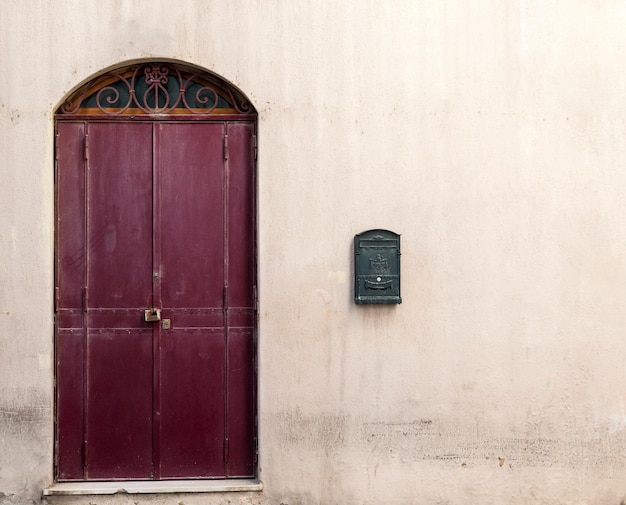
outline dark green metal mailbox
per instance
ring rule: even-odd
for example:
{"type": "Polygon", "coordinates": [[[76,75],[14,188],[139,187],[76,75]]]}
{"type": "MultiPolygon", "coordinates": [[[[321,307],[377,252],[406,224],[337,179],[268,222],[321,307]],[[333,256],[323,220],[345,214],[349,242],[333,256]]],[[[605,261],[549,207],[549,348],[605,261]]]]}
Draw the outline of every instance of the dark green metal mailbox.
{"type": "Polygon", "coordinates": [[[400,294],[400,235],[387,230],[375,229],[357,234],[354,239],[355,304],[398,304],[402,302],[400,294]]]}

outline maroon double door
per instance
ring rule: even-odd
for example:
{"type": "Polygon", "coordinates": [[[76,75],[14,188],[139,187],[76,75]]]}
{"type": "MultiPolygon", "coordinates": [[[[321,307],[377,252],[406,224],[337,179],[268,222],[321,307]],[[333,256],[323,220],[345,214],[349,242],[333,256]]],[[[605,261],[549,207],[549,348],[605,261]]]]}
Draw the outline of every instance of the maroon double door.
{"type": "Polygon", "coordinates": [[[56,326],[56,468],[58,480],[159,479],[249,477],[255,475],[255,258],[253,121],[163,121],[119,120],[61,120],[57,121],[56,326]]]}

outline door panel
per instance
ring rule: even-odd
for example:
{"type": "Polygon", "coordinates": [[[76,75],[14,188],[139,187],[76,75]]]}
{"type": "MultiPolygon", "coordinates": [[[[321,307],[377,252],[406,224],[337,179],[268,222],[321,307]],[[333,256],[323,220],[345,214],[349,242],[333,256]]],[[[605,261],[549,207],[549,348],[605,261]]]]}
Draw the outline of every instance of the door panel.
{"type": "Polygon", "coordinates": [[[88,130],[89,152],[87,186],[87,235],[88,239],[87,262],[87,339],[86,464],[87,478],[149,478],[152,473],[152,381],[153,375],[152,342],[153,324],[143,321],[143,310],[152,305],[152,230],[153,226],[152,199],[152,125],[139,123],[91,123],[88,130]]]}
{"type": "MultiPolygon", "coordinates": [[[[228,127],[229,158],[228,163],[228,262],[229,308],[244,308],[249,309],[254,307],[253,293],[254,279],[254,252],[254,214],[255,208],[254,187],[255,181],[250,169],[253,164],[253,154],[252,145],[253,125],[245,123],[230,123],[228,127]]],[[[252,324],[249,320],[246,327],[252,324]]]]}
{"type": "Polygon", "coordinates": [[[254,291],[255,279],[254,256],[255,244],[254,240],[255,180],[249,168],[253,165],[253,125],[248,123],[230,123],[227,130],[229,147],[227,186],[228,190],[228,220],[227,224],[228,244],[228,298],[227,325],[228,343],[228,385],[227,398],[229,455],[228,476],[250,476],[254,474],[255,437],[254,354],[255,296],[254,291]]]}
{"type": "MultiPolygon", "coordinates": [[[[96,123],[89,126],[88,194],[88,266],[87,283],[89,287],[89,309],[140,309],[150,305],[152,292],[152,219],[152,125],[139,123],[96,123]]],[[[110,327],[117,327],[113,316],[110,327]]]]}
{"type": "Polygon", "coordinates": [[[161,297],[163,307],[168,309],[193,308],[222,308],[224,278],[223,203],[223,124],[159,124],[159,176],[161,275],[162,282],[161,297]]]}
{"type": "Polygon", "coordinates": [[[174,328],[169,331],[163,331],[160,354],[161,362],[161,427],[159,435],[160,443],[160,478],[199,477],[215,477],[224,476],[223,448],[224,440],[224,335],[222,329],[212,331],[205,328],[174,328]]]}
{"type": "Polygon", "coordinates": [[[160,330],[160,360],[159,399],[161,416],[159,437],[161,478],[224,476],[223,448],[224,440],[224,382],[225,350],[223,324],[224,259],[223,150],[223,124],[179,124],[159,124],[159,233],[161,276],[161,303],[164,318],[171,320],[171,328],[160,330]]]}
{"type": "Polygon", "coordinates": [[[255,401],[254,394],[254,342],[252,329],[236,328],[230,328],[228,342],[228,430],[229,446],[228,477],[250,477],[254,475],[254,457],[256,449],[254,442],[255,433],[254,410],[255,401]]]}
{"type": "Polygon", "coordinates": [[[57,328],[56,335],[57,399],[56,459],[58,479],[63,480],[84,479],[83,443],[83,339],[83,328],[75,329],[57,328]]]}
{"type": "MultiPolygon", "coordinates": [[[[82,310],[82,292],[84,272],[85,232],[85,168],[84,147],[85,127],[84,123],[59,123],[57,136],[59,147],[57,155],[57,223],[56,232],[57,246],[56,285],[58,289],[57,298],[57,316],[63,317],[68,315],[65,310],[82,310]]],[[[82,327],[82,317],[76,327],[82,327]]]]}
{"type": "Polygon", "coordinates": [[[56,441],[57,474],[59,479],[84,479],[83,442],[83,328],[82,291],[84,272],[85,205],[84,194],[85,173],[84,168],[84,123],[59,123],[58,128],[56,231],[56,377],[57,382],[56,399],[57,416],[56,441]]]}
{"type": "Polygon", "coordinates": [[[86,477],[90,479],[150,478],[152,472],[152,330],[101,329],[88,331],[88,393],[87,416],[86,477]]]}

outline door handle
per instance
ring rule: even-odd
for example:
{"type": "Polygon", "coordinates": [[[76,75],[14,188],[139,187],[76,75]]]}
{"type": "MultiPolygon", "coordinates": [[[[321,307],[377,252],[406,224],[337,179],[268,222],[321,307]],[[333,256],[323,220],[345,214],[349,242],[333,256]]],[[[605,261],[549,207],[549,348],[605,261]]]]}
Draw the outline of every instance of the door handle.
{"type": "Polygon", "coordinates": [[[149,308],[151,309],[145,309],[144,312],[144,318],[146,322],[156,322],[161,320],[161,309],[153,308],[149,308]]]}

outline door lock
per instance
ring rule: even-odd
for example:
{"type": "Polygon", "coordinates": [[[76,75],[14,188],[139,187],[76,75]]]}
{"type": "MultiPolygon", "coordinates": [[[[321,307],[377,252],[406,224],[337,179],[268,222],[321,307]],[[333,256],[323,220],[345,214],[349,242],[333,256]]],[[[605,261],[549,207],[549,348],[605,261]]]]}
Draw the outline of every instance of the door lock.
{"type": "Polygon", "coordinates": [[[156,322],[161,320],[161,309],[153,308],[149,309],[145,309],[144,312],[144,318],[146,322],[156,322]]]}

